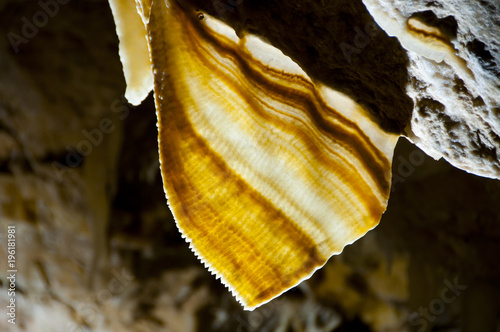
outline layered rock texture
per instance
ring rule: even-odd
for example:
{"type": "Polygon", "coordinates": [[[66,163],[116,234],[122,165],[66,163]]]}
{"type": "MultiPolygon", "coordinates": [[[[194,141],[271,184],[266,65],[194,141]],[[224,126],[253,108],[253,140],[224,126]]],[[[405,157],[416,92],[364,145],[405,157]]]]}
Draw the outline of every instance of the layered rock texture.
{"type": "MultiPolygon", "coordinates": [[[[5,309],[9,301],[6,260],[6,226],[17,226],[16,326],[9,323],[2,308],[1,331],[433,331],[497,331],[499,326],[500,298],[498,257],[500,250],[499,181],[469,174],[441,160],[437,162],[403,138],[396,149],[393,167],[393,183],[388,209],[377,228],[333,258],[307,282],[253,312],[245,312],[220,283],[196,260],[179,234],[165,202],[159,169],[155,110],[151,96],[140,107],[133,107],[124,100],[125,83],[118,55],[118,41],[107,1],[56,3],[58,10],[42,21],[46,9],[37,2],[8,2],[2,5],[0,57],[0,278],[0,307],[5,309]],[[36,29],[25,28],[30,22],[36,29]]],[[[473,81],[447,61],[438,62],[406,48],[387,30],[378,27],[361,1],[218,1],[198,4],[203,9],[225,19],[238,29],[248,29],[263,36],[299,62],[312,77],[319,78],[365,105],[387,130],[405,130],[427,153],[435,157],[444,156],[454,164],[489,177],[498,177],[498,62],[498,3],[493,1],[412,3],[412,9],[402,3],[385,3],[381,9],[399,19],[418,18],[426,27],[435,26],[448,37],[456,53],[473,75],[473,81]],[[432,10],[436,18],[429,14],[413,14],[432,10]]]]}

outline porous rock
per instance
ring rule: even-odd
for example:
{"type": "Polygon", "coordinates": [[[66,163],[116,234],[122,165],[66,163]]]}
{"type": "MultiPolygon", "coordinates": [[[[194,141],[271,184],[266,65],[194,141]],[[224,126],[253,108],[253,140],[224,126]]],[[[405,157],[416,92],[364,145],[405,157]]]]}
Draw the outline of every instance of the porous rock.
{"type": "Polygon", "coordinates": [[[407,93],[415,103],[410,125],[407,129],[408,137],[429,155],[437,159],[442,157],[455,166],[478,175],[500,179],[500,4],[496,0],[479,1],[456,0],[452,1],[381,1],[363,0],[366,6],[377,22],[389,35],[398,37],[405,48],[409,59],[408,70],[409,81],[406,88],[407,93]],[[439,29],[443,35],[451,44],[447,53],[437,58],[429,55],[415,40],[408,40],[409,30],[405,27],[410,18],[416,18],[428,26],[439,29]]]}

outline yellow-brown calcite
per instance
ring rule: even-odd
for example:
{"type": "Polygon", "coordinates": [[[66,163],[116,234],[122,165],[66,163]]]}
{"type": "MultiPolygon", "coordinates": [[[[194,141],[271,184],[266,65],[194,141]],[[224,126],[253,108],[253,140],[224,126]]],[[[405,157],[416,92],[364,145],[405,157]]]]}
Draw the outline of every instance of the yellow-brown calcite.
{"type": "Polygon", "coordinates": [[[160,159],[164,186],[170,206],[179,228],[195,253],[211,272],[215,273],[247,309],[252,309],[268,301],[308,278],[332,256],[376,226],[386,208],[390,187],[392,155],[398,136],[381,130],[362,107],[346,96],[312,80],[294,61],[272,46],[253,35],[237,36],[233,29],[208,15],[173,1],[153,1],[147,26],[154,77],[154,91],[158,118],[160,159]]]}

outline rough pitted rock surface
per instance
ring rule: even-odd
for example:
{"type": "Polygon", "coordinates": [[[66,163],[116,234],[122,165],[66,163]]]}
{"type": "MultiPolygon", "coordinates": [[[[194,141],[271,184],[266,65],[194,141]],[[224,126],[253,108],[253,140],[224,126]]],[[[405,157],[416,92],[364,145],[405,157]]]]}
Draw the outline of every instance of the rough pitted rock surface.
{"type": "MultiPolygon", "coordinates": [[[[408,70],[409,82],[406,93],[413,99],[415,105],[408,134],[426,153],[436,158],[443,157],[452,164],[471,173],[500,179],[500,4],[497,0],[479,1],[456,0],[450,1],[431,1],[425,0],[409,1],[377,1],[365,0],[368,9],[375,13],[380,10],[403,25],[408,18],[417,16],[429,25],[441,28],[450,38],[456,53],[465,63],[472,75],[465,75],[445,61],[438,63],[409,49],[408,53],[409,63],[408,70]]],[[[374,15],[381,25],[383,20],[374,15]]]]}

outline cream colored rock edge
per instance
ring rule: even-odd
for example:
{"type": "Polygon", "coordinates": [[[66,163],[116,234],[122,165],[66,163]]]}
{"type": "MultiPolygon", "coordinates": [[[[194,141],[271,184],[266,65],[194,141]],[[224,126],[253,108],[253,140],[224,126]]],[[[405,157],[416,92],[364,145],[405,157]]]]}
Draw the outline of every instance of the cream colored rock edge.
{"type": "Polygon", "coordinates": [[[390,13],[386,12],[382,6],[380,6],[377,0],[363,0],[363,2],[377,23],[391,36],[397,37],[403,47],[427,58],[439,63],[445,61],[452,66],[459,72],[462,77],[472,78],[470,70],[468,69],[464,60],[457,56],[451,40],[438,29],[434,27],[430,26],[418,19],[404,16],[396,10],[390,13]]]}
{"type": "Polygon", "coordinates": [[[245,309],[253,309],[269,301],[309,277],[332,256],[376,226],[386,208],[390,190],[392,155],[399,135],[386,133],[370,119],[366,110],[346,96],[312,80],[294,61],[256,36],[246,35],[240,39],[232,28],[208,15],[180,5],[174,1],[154,1],[146,21],[155,81],[154,90],[158,120],[161,169],[168,202],[180,231],[196,255],[212,273],[224,283],[245,309]]]}
{"type": "Polygon", "coordinates": [[[153,83],[152,66],[149,52],[145,25],[147,21],[144,14],[144,10],[147,10],[147,6],[143,11],[142,7],[137,8],[135,0],[108,0],[114,17],[117,34],[120,41],[119,46],[119,53],[123,68],[125,79],[127,86],[125,96],[130,103],[134,105],[140,104],[147,96],[153,88],[153,83]]]}

